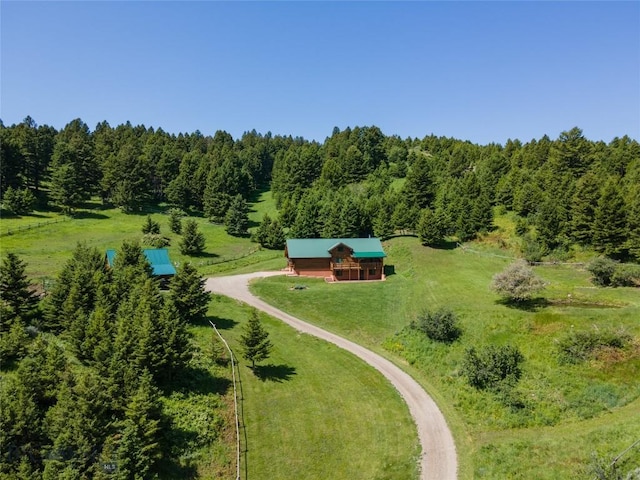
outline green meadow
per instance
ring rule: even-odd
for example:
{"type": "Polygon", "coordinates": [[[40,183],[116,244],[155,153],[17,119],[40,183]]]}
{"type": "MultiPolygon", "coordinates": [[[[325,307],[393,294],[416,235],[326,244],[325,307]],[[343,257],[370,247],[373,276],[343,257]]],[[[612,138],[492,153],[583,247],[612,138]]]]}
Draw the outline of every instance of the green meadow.
{"type": "MultiPolygon", "coordinates": [[[[390,273],[384,283],[327,284],[322,280],[276,277],[255,282],[252,291],[279,308],[368,347],[394,361],[421,382],[442,409],[457,440],[460,478],[572,478],[583,476],[592,457],[611,460],[638,439],[640,428],[640,292],[630,288],[595,288],[581,266],[541,266],[534,269],[548,284],[540,299],[520,309],[504,303],[488,289],[491,277],[511,263],[508,257],[510,218],[497,217],[498,234],[462,248],[433,249],[421,246],[415,237],[397,237],[384,243],[390,273]],[[476,391],[467,385],[459,371],[466,348],[489,344],[514,344],[525,354],[524,371],[511,403],[491,393],[476,391]],[[624,330],[635,339],[622,351],[605,351],[584,363],[564,364],[559,361],[557,342],[570,332],[598,329],[624,330]],[[434,343],[407,327],[421,310],[448,307],[458,315],[464,333],[451,345],[434,343]],[[308,286],[303,290],[289,289],[294,283],[308,286]]],[[[261,316],[275,346],[270,358],[253,374],[241,358],[239,367],[243,474],[251,479],[294,478],[403,479],[416,477],[417,437],[406,407],[395,391],[381,376],[346,352],[296,331],[278,321],[261,316]]],[[[115,209],[103,209],[96,202],[71,219],[46,211],[22,218],[3,218],[0,222],[0,250],[15,252],[28,263],[28,274],[36,284],[56,277],[78,241],[99,249],[118,248],[122,241],[142,238],[141,228],[147,214],[160,223],[162,233],[172,241],[168,248],[173,262],[193,262],[204,276],[279,269],[286,265],[281,251],[260,250],[248,239],[228,236],[223,227],[195,217],[207,241],[204,255],[188,258],[179,253],[179,236],[169,232],[167,213],[162,209],[129,216],[115,209]]],[[[221,430],[208,445],[184,454],[182,461],[202,478],[217,478],[235,470],[233,415],[230,387],[220,392],[214,425],[221,430]]],[[[210,304],[209,315],[236,352],[249,309],[233,300],[215,296],[210,304]]],[[[226,386],[231,377],[229,365],[214,362],[219,343],[208,323],[191,328],[203,365],[226,386]]],[[[186,425],[203,397],[165,398],[167,411],[183,413],[178,420],[186,425]]],[[[268,190],[255,197],[250,214],[252,228],[276,207],[268,190]]],[[[640,465],[640,451],[636,448],[620,458],[624,465],[640,465]]],[[[207,431],[200,422],[196,431],[207,431]]]]}
{"type": "MultiPolygon", "coordinates": [[[[434,397],[447,417],[456,437],[462,478],[574,478],[585,474],[593,455],[611,460],[637,440],[640,429],[640,323],[640,294],[636,288],[593,288],[586,272],[578,266],[541,266],[534,271],[549,284],[539,299],[520,309],[502,302],[489,288],[492,276],[510,263],[505,253],[490,245],[476,244],[466,249],[433,249],[421,246],[416,238],[405,237],[386,241],[387,264],[393,266],[394,272],[382,283],[330,284],[314,279],[269,278],[253,283],[253,291],[267,301],[286,311],[378,351],[406,368],[434,397]],[[495,394],[477,391],[466,384],[459,371],[466,348],[489,344],[515,344],[525,356],[524,373],[514,393],[516,401],[506,402],[495,394]],[[620,351],[604,351],[592,360],[576,364],[564,364],[559,361],[557,342],[570,331],[620,329],[635,337],[630,346],[620,351]],[[407,326],[419,311],[447,306],[458,315],[463,331],[461,338],[451,345],[435,343],[407,326]],[[306,290],[290,290],[292,282],[306,284],[306,290]]],[[[635,448],[619,460],[629,465],[640,465],[640,450],[635,448]]]]}

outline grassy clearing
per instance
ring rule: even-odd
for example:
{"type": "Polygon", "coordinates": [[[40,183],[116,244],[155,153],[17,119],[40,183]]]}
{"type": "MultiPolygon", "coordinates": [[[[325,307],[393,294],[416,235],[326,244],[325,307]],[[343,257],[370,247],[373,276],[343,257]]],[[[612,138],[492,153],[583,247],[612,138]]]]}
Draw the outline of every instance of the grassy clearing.
{"type": "MultiPolygon", "coordinates": [[[[339,285],[304,279],[271,278],[254,283],[254,291],[269,302],[293,314],[387,354],[400,363],[406,361],[443,408],[456,433],[464,478],[527,478],[535,470],[537,478],[574,478],[578,470],[588,463],[592,452],[613,456],[631,444],[640,429],[640,416],[623,414],[637,411],[640,400],[640,354],[637,343],[640,332],[640,296],[637,289],[593,289],[584,270],[561,266],[537,267],[536,272],[549,283],[544,299],[521,310],[505,304],[488,288],[492,275],[504,269],[510,260],[493,256],[493,247],[479,248],[483,254],[460,250],[434,250],[420,246],[416,239],[398,238],[386,243],[385,248],[396,271],[384,283],[339,285]],[[489,343],[518,345],[525,357],[524,375],[515,392],[518,406],[509,405],[492,394],[476,391],[467,386],[458,371],[466,348],[489,343]],[[636,337],[636,343],[622,352],[603,354],[591,361],[574,365],[563,365],[558,361],[556,341],[572,329],[621,328],[636,337]],[[463,331],[462,339],[450,346],[433,343],[405,327],[422,308],[436,308],[446,305],[459,315],[463,331]],[[307,290],[288,290],[292,281],[308,284],[307,290]],[[556,448],[564,442],[571,442],[571,448],[556,448]]],[[[635,451],[632,460],[640,463],[640,452],[635,451]]]]}
{"type": "MultiPolygon", "coordinates": [[[[336,479],[407,479],[416,477],[417,436],[405,405],[397,393],[382,376],[356,358],[332,345],[309,336],[300,334],[277,320],[263,316],[262,320],[275,346],[271,356],[258,370],[260,377],[255,376],[241,358],[239,367],[243,402],[243,444],[247,449],[242,461],[245,475],[255,480],[277,478],[336,479]]],[[[210,308],[215,323],[230,343],[233,350],[239,352],[239,338],[249,313],[249,309],[225,297],[216,297],[210,308]]],[[[210,328],[203,327],[197,332],[200,343],[212,341],[210,328]]]]}
{"type": "MultiPolygon", "coordinates": [[[[76,218],[69,219],[50,213],[36,213],[36,216],[2,219],[0,226],[3,234],[12,229],[15,233],[0,237],[0,244],[2,251],[12,251],[28,261],[28,275],[32,278],[53,277],[59,272],[77,243],[82,241],[101,251],[111,248],[118,249],[123,240],[141,240],[142,236],[141,228],[148,213],[136,214],[124,214],[118,209],[105,209],[79,212],[76,218]],[[24,229],[18,228],[38,224],[38,228],[24,229]],[[48,223],[56,220],[63,220],[58,223],[48,223]]],[[[169,230],[167,213],[157,212],[148,214],[161,225],[161,235],[170,238],[169,252],[172,261],[179,263],[189,261],[200,268],[203,274],[211,274],[273,259],[283,254],[276,252],[257,252],[258,245],[251,242],[249,238],[238,238],[229,236],[222,225],[215,225],[202,218],[194,217],[206,239],[205,253],[201,256],[191,257],[181,255],[179,247],[180,237],[169,230]],[[230,267],[222,264],[231,263],[230,267]]]]}

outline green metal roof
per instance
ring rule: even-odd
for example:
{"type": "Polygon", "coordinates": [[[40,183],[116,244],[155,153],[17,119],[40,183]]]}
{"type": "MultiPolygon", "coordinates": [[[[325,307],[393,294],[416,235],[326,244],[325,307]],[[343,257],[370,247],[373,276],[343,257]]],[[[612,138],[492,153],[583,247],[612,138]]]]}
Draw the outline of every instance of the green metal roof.
{"type": "Polygon", "coordinates": [[[340,244],[343,244],[352,250],[354,258],[379,258],[386,257],[383,248],[379,239],[375,238],[350,238],[346,239],[291,239],[287,240],[287,254],[288,258],[331,258],[329,251],[340,244]]]}
{"type": "MultiPolygon", "coordinates": [[[[144,249],[143,253],[152,267],[153,275],[155,276],[176,275],[176,270],[170,260],[167,249],[144,249]]],[[[110,267],[113,267],[116,251],[112,249],[108,249],[106,252],[107,260],[110,267]]]]}

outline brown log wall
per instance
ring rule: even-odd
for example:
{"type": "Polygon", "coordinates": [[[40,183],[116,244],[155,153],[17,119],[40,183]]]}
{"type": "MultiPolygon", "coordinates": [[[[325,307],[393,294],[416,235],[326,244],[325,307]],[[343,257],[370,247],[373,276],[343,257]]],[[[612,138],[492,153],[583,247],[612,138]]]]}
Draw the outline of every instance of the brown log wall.
{"type": "Polygon", "coordinates": [[[330,261],[329,259],[291,259],[294,270],[298,275],[320,277],[326,277],[331,276],[330,261]]]}

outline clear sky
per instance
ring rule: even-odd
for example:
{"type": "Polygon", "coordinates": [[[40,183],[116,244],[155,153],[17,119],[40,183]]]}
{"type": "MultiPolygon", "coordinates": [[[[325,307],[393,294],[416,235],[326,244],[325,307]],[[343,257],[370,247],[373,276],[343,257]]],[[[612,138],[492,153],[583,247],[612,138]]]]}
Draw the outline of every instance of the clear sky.
{"type": "Polygon", "coordinates": [[[38,123],[60,128],[78,116],[93,129],[98,122],[143,124],[174,133],[200,131],[207,136],[224,129],[236,138],[251,129],[324,141],[334,127],[377,125],[387,135],[419,137],[434,133],[484,144],[518,138],[524,142],[546,134],[555,139],[560,132],[578,125],[588,139],[609,141],[616,136],[640,137],[640,2],[151,2],[18,2],[1,0],[1,77],[0,118],[8,126],[30,115],[38,123]]]}

